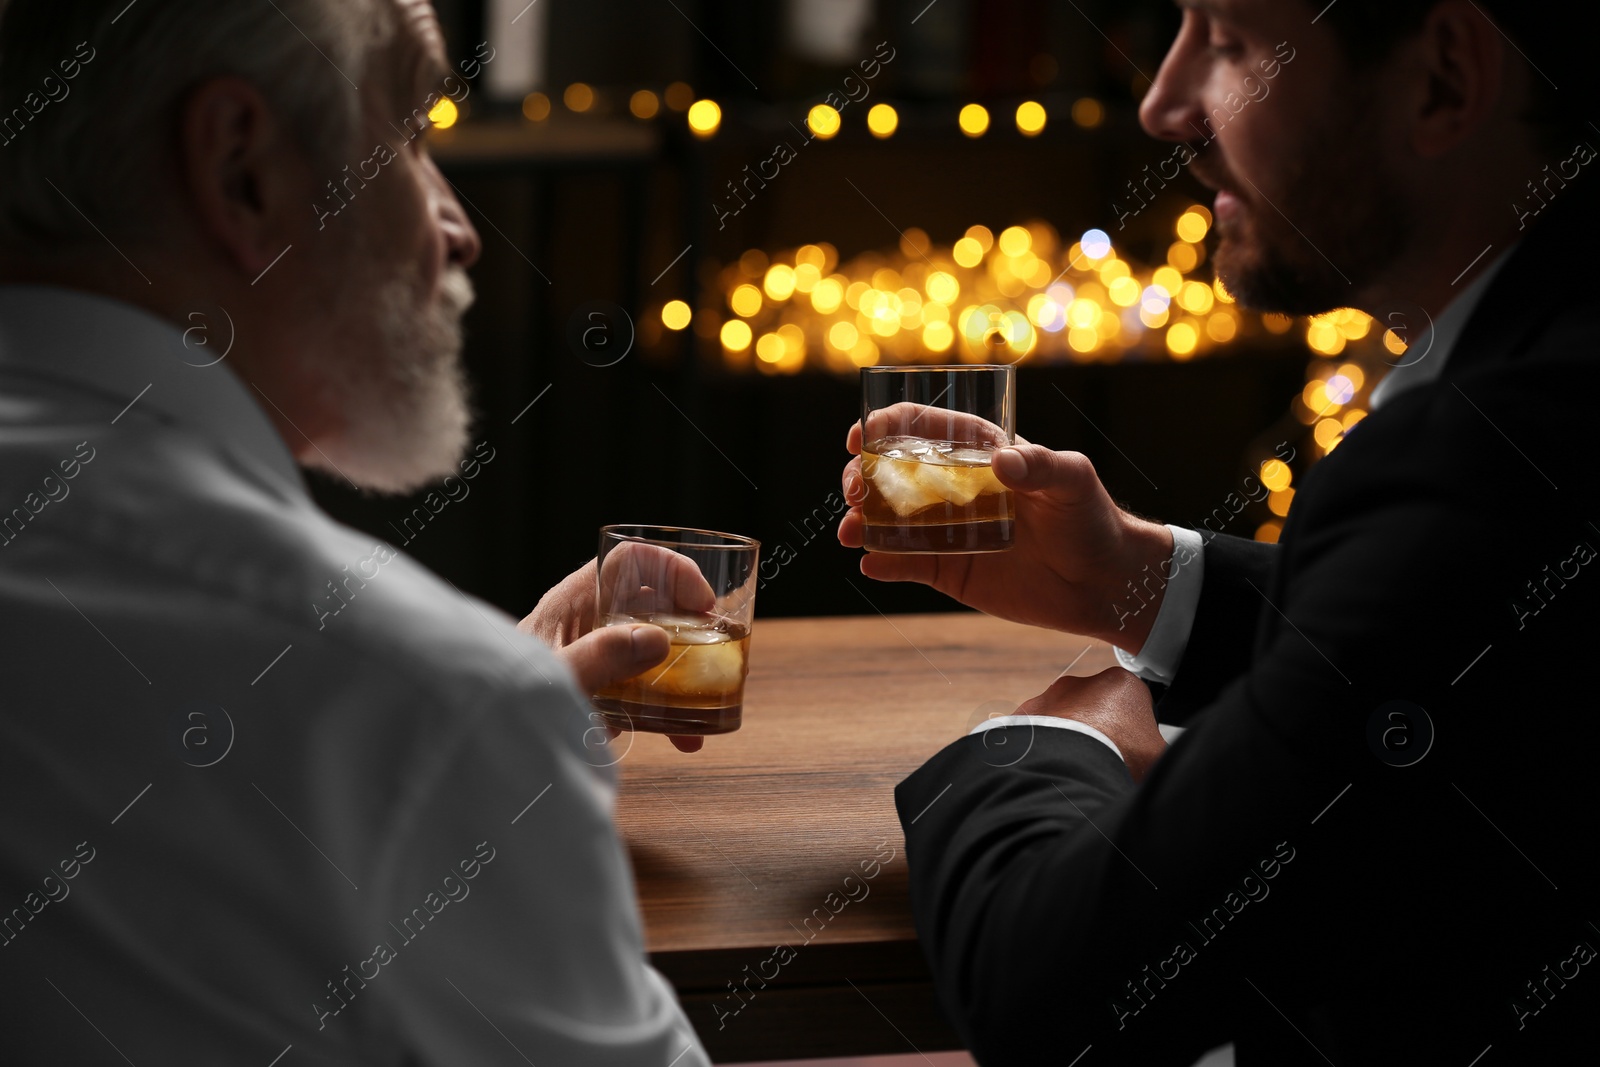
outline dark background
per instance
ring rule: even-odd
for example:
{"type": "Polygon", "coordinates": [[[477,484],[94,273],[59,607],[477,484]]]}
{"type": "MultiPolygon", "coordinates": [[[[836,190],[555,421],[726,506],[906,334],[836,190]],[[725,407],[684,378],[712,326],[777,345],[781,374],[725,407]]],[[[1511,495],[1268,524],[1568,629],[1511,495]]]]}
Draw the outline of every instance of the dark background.
{"type": "MultiPolygon", "coordinates": [[[[1172,152],[1139,131],[1135,107],[1177,25],[1177,10],[1166,1],[1058,4],[1020,0],[939,0],[911,25],[923,4],[880,0],[858,58],[886,40],[897,51],[831,142],[813,141],[722,231],[712,205],[745,164],[754,164],[851,70],[794,58],[786,46],[783,3],[632,1],[551,6],[548,92],[556,113],[538,125],[474,92],[464,122],[439,137],[434,150],[484,239],[465,351],[479,417],[475,438],[495,450],[464,496],[401,532],[423,498],[372,498],[314,474],[316,496],[332,514],[403,549],[462,588],[523,615],[552,584],[593,555],[599,525],[624,522],[704,526],[760,538],[770,559],[784,543],[795,557],[759,593],[762,616],[941,610],[954,604],[924,588],[868,584],[821,521],[839,484],[845,432],[860,412],[858,382],[812,369],[791,378],[728,373],[716,358],[716,342],[659,329],[660,304],[677,297],[700,309],[716,300],[715,274],[749,247],[777,250],[828,240],[842,256],[897,247],[900,231],[916,226],[946,245],[978,221],[994,229],[1045,218],[1069,241],[1092,226],[1112,232],[1122,255],[1161,263],[1177,213],[1210,195],[1184,177],[1119,233],[1111,204],[1127,180],[1172,152]],[[679,112],[642,122],[627,113],[628,94],[682,80],[723,107],[722,129],[710,141],[691,138],[679,112]],[[570,336],[593,300],[624,308],[639,334],[625,359],[604,368],[570,336]],[[535,146],[530,153],[463,157],[451,138],[493,121],[527,124],[535,146]],[[1042,136],[1025,140],[1009,119],[1016,102],[1037,98],[1052,116],[1042,136]],[[989,105],[994,122],[983,139],[962,136],[953,116],[970,99],[989,105]],[[902,117],[895,137],[878,142],[863,127],[866,108],[889,100],[902,117]],[[563,111],[561,88],[578,79],[595,86],[601,102],[585,116],[563,111]],[[1073,100],[1086,95],[1104,103],[1105,122],[1085,130],[1066,118],[1073,100]]],[[[1183,364],[1132,352],[1118,364],[1025,364],[1018,369],[1018,431],[1032,440],[1088,453],[1113,495],[1135,511],[1167,521],[1195,523],[1235,490],[1264,450],[1305,433],[1288,408],[1304,381],[1308,350],[1293,334],[1237,342],[1215,355],[1183,364]]],[[[440,2],[452,60],[469,56],[484,38],[482,0],[440,2]]],[[[1248,537],[1269,514],[1257,507],[1228,529],[1248,537]]]]}

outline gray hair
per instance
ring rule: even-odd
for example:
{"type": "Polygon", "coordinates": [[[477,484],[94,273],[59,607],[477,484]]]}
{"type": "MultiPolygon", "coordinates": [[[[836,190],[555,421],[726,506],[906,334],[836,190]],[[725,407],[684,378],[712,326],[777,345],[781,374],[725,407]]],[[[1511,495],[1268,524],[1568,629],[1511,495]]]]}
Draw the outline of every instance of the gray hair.
{"type": "Polygon", "coordinates": [[[362,130],[362,105],[357,88],[373,50],[391,38],[398,21],[393,0],[133,0],[0,0],[0,247],[46,248],[99,239],[95,228],[137,240],[154,238],[163,218],[163,185],[176,179],[174,149],[181,103],[191,90],[213,76],[239,76],[258,88],[312,161],[335,170],[362,130]]]}

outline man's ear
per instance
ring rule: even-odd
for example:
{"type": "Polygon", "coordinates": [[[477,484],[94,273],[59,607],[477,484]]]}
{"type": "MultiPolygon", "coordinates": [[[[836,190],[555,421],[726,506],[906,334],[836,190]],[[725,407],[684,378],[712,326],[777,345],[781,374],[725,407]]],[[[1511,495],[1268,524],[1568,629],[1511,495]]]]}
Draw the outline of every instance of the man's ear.
{"type": "Polygon", "coordinates": [[[179,125],[181,174],[199,226],[246,277],[255,278],[291,243],[293,233],[303,228],[295,218],[296,207],[309,217],[311,210],[305,160],[297,144],[288,136],[260,91],[238,77],[218,77],[206,82],[191,93],[183,106],[179,125]]]}
{"type": "Polygon", "coordinates": [[[1415,46],[1425,83],[1413,121],[1411,137],[1412,148],[1423,158],[1433,159],[1445,155],[1480,128],[1489,119],[1506,88],[1507,38],[1473,0],[1451,0],[1436,5],[1426,17],[1415,46]]]}

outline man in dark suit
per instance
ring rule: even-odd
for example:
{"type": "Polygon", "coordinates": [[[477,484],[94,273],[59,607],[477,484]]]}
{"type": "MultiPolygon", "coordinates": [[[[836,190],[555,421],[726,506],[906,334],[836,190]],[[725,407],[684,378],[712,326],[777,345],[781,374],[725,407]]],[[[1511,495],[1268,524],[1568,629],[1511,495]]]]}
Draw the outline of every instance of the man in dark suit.
{"type": "MultiPolygon", "coordinates": [[[[1193,148],[1192,172],[1216,192],[1217,271],[1244,305],[1300,314],[1356,305],[1407,331],[1411,347],[1360,424],[1305,478],[1278,546],[1153,525],[1115,507],[1084,456],[1025,444],[996,453],[995,473],[1017,491],[1018,547],[996,556],[865,556],[862,572],[880,580],[925,582],[993,615],[1107,639],[1127,668],[1060,680],[1011,716],[947,747],[898,787],[916,921],[946,1010],[982,1064],[1184,1064],[1229,1041],[1246,1064],[1542,1064],[1592,1062],[1600,1045],[1600,904],[1593,867],[1600,813],[1591,782],[1600,726],[1581,680],[1600,602],[1600,485],[1589,449],[1590,406],[1600,400],[1600,325],[1591,309],[1600,215],[1585,177],[1600,130],[1570,119],[1593,99],[1577,33],[1534,4],[1450,1],[1183,0],[1183,27],[1141,107],[1150,133],[1193,148]],[[1252,90],[1271,59],[1280,65],[1268,96],[1252,90]],[[1156,719],[1189,727],[1168,749],[1156,719]],[[1131,612],[1127,582],[1150,600],[1131,612]]],[[[849,500],[863,498],[858,460],[844,472],[849,500]]],[[[859,546],[861,514],[845,516],[840,540],[859,546]]]]}

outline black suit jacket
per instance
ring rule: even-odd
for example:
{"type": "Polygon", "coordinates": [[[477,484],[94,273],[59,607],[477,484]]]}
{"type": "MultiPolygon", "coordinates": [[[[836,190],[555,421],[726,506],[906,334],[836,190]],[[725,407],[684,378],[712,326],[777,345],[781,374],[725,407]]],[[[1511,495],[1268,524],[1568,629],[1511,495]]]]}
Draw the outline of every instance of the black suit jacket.
{"type": "Polygon", "coordinates": [[[1542,1064],[1595,1062],[1600,1053],[1600,895],[1596,891],[1600,717],[1588,678],[1600,617],[1600,486],[1595,460],[1600,398],[1600,326],[1591,261],[1600,239],[1592,193],[1573,185],[1529,232],[1487,291],[1438,381],[1401,394],[1359,426],[1305,478],[1278,547],[1219,537],[1208,544],[1203,598],[1186,654],[1157,714],[1190,725],[1139,786],[1105,745],[1072,731],[1014,727],[956,741],[898,787],[916,923],[947,1012],[982,1064],[1188,1064],[1213,1045],[1236,1041],[1240,1064],[1542,1064]]]}

